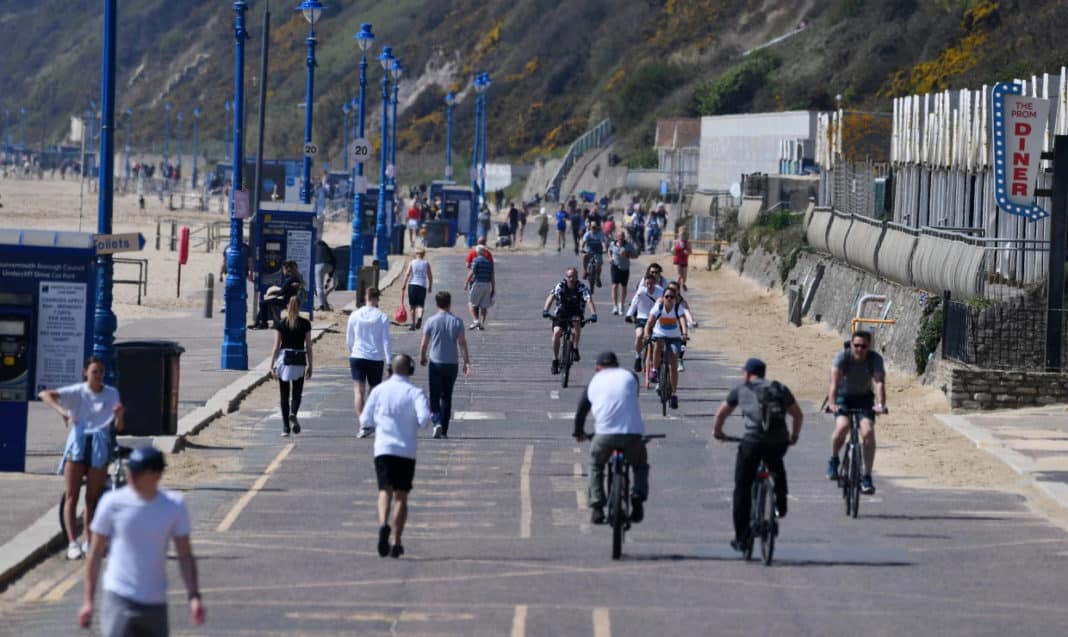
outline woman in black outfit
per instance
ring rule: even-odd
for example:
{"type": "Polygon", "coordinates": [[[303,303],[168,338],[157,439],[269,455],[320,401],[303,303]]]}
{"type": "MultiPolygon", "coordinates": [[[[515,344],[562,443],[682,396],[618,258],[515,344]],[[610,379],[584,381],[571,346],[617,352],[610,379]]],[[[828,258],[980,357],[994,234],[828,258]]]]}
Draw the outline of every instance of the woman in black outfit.
{"type": "Polygon", "coordinates": [[[286,308],[291,298],[296,297],[301,305],[306,293],[303,280],[295,261],[290,260],[284,262],[283,267],[284,280],[280,296],[271,296],[265,295],[261,303],[256,323],[250,329],[268,329],[268,319],[274,320],[276,329],[282,309],[286,308]]]}
{"type": "Polygon", "coordinates": [[[297,415],[301,401],[304,380],[312,376],[313,362],[311,333],[311,323],[299,314],[299,296],[292,296],[288,302],[286,316],[277,322],[275,339],[271,358],[274,362],[271,374],[279,383],[283,428],[282,437],[288,437],[291,433],[299,435],[301,428],[297,415]]]}

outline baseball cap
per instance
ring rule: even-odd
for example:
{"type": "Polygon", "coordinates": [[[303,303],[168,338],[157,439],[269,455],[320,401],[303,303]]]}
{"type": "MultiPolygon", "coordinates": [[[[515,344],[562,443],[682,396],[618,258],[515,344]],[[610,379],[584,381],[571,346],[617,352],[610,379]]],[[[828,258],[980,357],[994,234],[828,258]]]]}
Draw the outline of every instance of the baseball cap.
{"type": "Polygon", "coordinates": [[[619,363],[618,359],[614,352],[608,351],[598,354],[595,365],[605,367],[618,367],[619,363]]]}
{"type": "Polygon", "coordinates": [[[158,450],[153,447],[149,446],[135,449],[131,453],[127,462],[127,467],[130,471],[135,473],[148,470],[161,471],[165,468],[165,462],[163,454],[158,450]]]}
{"type": "Polygon", "coordinates": [[[744,365],[744,371],[750,374],[760,377],[764,377],[766,373],[766,365],[762,360],[755,358],[749,358],[744,365]]]}

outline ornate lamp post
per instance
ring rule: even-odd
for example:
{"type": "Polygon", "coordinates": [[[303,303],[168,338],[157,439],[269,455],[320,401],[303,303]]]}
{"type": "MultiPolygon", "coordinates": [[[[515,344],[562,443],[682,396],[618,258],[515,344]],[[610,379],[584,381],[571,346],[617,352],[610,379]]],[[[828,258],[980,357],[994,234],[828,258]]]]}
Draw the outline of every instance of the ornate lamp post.
{"type": "Polygon", "coordinates": [[[453,176],[452,157],[452,123],[453,111],[455,100],[455,94],[451,91],[445,96],[445,101],[447,108],[447,118],[446,156],[445,181],[451,180],[453,176]]]}
{"type": "Polygon", "coordinates": [[[471,168],[472,191],[475,195],[475,209],[470,213],[467,237],[467,246],[471,247],[475,246],[477,235],[477,217],[480,210],[479,204],[482,198],[478,178],[478,165],[481,129],[480,125],[481,117],[481,100],[480,96],[483,89],[481,85],[482,79],[481,74],[477,74],[473,80],[473,85],[476,91],[475,110],[475,130],[473,154],[471,168]]]}
{"type": "MultiPolygon", "coordinates": [[[[356,189],[357,178],[364,176],[364,161],[357,161],[355,169],[356,173],[353,179],[352,225],[350,243],[350,253],[348,279],[348,289],[356,290],[359,269],[363,263],[364,246],[362,210],[363,192],[356,189]]],[[[356,138],[363,138],[365,134],[365,120],[367,53],[374,41],[374,35],[372,25],[368,23],[363,23],[360,30],[353,38],[357,40],[361,53],[359,68],[359,84],[356,138]]]]}
{"type": "MultiPolygon", "coordinates": [[[[309,34],[305,41],[307,49],[306,66],[307,64],[305,110],[305,122],[304,141],[306,145],[312,143],[312,132],[314,93],[314,70],[316,65],[315,54],[316,43],[315,32],[315,26],[321,17],[324,6],[317,0],[305,0],[295,9],[302,12],[310,27],[309,34]]],[[[305,154],[303,161],[303,181],[300,193],[302,203],[307,204],[311,202],[311,196],[313,189],[311,182],[311,157],[305,154]]]]}
{"type": "Polygon", "coordinates": [[[198,182],[198,142],[199,138],[198,131],[198,121],[202,114],[202,109],[198,106],[193,109],[193,150],[192,182],[192,188],[197,190],[198,182]]]}
{"type": "Polygon", "coordinates": [[[488,199],[486,195],[486,156],[488,143],[487,132],[488,104],[488,91],[492,83],[490,77],[489,73],[482,73],[482,87],[480,92],[482,101],[481,142],[481,150],[480,191],[482,198],[482,203],[488,206],[488,199]]]}
{"type": "Polygon", "coordinates": [[[389,69],[393,61],[392,48],[387,46],[377,58],[383,68],[381,134],[380,170],[376,222],[376,257],[382,269],[388,270],[389,239],[387,225],[386,196],[387,179],[386,174],[386,165],[388,161],[389,113],[389,82],[390,78],[389,69]]]}
{"type": "MultiPolygon", "coordinates": [[[[101,90],[102,102],[102,114],[100,144],[100,167],[98,197],[98,234],[108,234],[112,232],[114,152],[114,111],[116,48],[116,0],[105,0],[103,22],[103,53],[101,90]]],[[[112,309],[113,264],[111,255],[99,255],[97,259],[97,286],[94,319],[93,353],[105,361],[106,381],[114,383],[113,344],[117,321],[112,309]]]]}
{"type": "Polygon", "coordinates": [[[124,164],[125,180],[128,182],[131,173],[130,154],[130,143],[132,124],[133,113],[132,109],[127,109],[124,113],[127,118],[125,141],[125,159],[124,164]]]}
{"type": "Polygon", "coordinates": [[[171,112],[172,108],[171,103],[167,102],[164,104],[165,116],[165,137],[163,151],[163,162],[165,166],[169,164],[170,143],[171,127],[171,112]]]}
{"type": "Polygon", "coordinates": [[[248,370],[248,359],[245,319],[247,312],[247,294],[245,281],[246,259],[242,248],[243,220],[235,216],[236,193],[242,186],[243,151],[244,133],[243,127],[244,115],[244,83],[245,41],[247,37],[245,18],[247,7],[245,0],[237,0],[232,4],[235,15],[235,80],[234,84],[235,98],[231,106],[233,113],[233,128],[232,181],[230,205],[230,241],[226,251],[227,274],[225,284],[225,324],[221,355],[221,367],[225,369],[248,370]]]}
{"type": "Polygon", "coordinates": [[[233,137],[230,130],[232,119],[230,113],[233,107],[233,102],[227,99],[224,103],[224,108],[226,112],[225,120],[226,122],[226,135],[224,139],[224,147],[226,150],[226,159],[228,162],[231,160],[230,149],[227,144],[231,143],[233,137]]]}
{"type": "Polygon", "coordinates": [[[392,173],[390,176],[390,182],[394,187],[394,191],[396,194],[396,178],[397,170],[396,161],[397,117],[399,90],[399,83],[402,76],[404,68],[399,58],[395,58],[391,65],[389,70],[393,81],[392,110],[391,120],[390,153],[390,163],[392,167],[392,173]]]}
{"type": "Polygon", "coordinates": [[[184,121],[184,117],[182,112],[178,111],[175,116],[176,123],[175,130],[176,152],[176,162],[175,167],[178,174],[180,174],[182,166],[183,144],[182,129],[182,125],[184,121]]]}
{"type": "Polygon", "coordinates": [[[349,169],[349,159],[348,148],[349,142],[348,138],[350,122],[350,116],[351,109],[348,102],[342,103],[343,119],[343,169],[348,175],[349,169]]]}

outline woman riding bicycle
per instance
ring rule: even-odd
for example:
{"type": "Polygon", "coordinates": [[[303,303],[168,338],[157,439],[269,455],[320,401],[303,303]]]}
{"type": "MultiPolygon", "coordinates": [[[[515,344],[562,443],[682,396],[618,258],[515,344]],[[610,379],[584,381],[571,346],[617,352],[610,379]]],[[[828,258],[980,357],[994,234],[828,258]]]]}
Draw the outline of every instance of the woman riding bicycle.
{"type": "Polygon", "coordinates": [[[678,293],[670,290],[664,293],[660,304],[651,311],[645,328],[644,339],[653,339],[653,371],[649,377],[650,383],[660,382],[656,372],[664,355],[668,355],[668,366],[672,393],[669,404],[672,409],[678,409],[677,391],[678,387],[678,374],[677,361],[683,344],[688,338],[688,328],[683,311],[677,303],[678,293]]]}
{"type": "Polygon", "coordinates": [[[90,525],[105,484],[107,467],[111,457],[113,446],[112,422],[117,433],[123,431],[123,410],[118,391],[113,387],[104,385],[105,365],[102,359],[91,356],[83,369],[85,382],[40,392],[39,399],[57,411],[70,429],[64,449],[61,465],[65,483],[64,516],[68,542],[67,559],[78,559],[84,556],[91,540],[90,525]],[[75,522],[76,508],[84,479],[86,486],[85,509],[84,517],[87,540],[79,546],[75,522]]]}

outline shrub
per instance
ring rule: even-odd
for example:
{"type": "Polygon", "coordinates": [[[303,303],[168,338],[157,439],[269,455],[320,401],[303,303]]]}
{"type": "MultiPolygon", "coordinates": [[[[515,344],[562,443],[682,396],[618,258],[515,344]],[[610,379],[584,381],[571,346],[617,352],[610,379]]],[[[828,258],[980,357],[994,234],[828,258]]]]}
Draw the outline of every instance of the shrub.
{"type": "Polygon", "coordinates": [[[614,119],[624,127],[641,121],[672,91],[686,81],[686,76],[682,69],[674,65],[660,62],[654,62],[638,68],[625,83],[619,93],[615,107],[617,113],[614,119]]]}
{"type": "Polygon", "coordinates": [[[718,78],[700,83],[694,91],[694,109],[699,116],[738,113],[748,111],[755,93],[767,84],[770,74],[781,64],[781,60],[769,52],[761,50],[754,53],[739,64],[729,69],[718,78]]]}
{"type": "Polygon", "coordinates": [[[937,296],[930,296],[925,304],[923,316],[916,340],[914,351],[914,355],[917,373],[922,375],[925,371],[931,354],[937,350],[942,337],[943,309],[941,305],[941,298],[937,296]]]}
{"type": "Polygon", "coordinates": [[[659,161],[656,150],[652,148],[645,148],[635,152],[624,159],[623,163],[627,168],[636,169],[654,169],[658,167],[659,161]]]}

